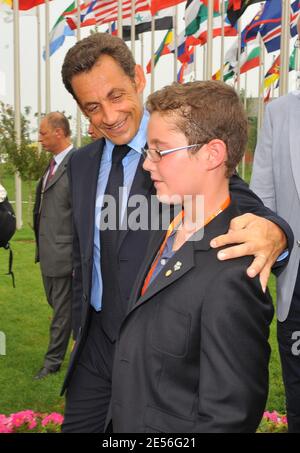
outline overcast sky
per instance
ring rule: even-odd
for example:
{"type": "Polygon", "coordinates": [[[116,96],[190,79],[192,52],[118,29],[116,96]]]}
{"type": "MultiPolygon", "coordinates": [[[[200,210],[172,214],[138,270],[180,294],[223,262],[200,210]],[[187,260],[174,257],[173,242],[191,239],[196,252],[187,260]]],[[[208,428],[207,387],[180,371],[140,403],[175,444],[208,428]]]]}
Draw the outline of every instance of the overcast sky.
{"type": "MultiPolygon", "coordinates": [[[[31,16],[22,16],[20,22],[21,83],[21,105],[23,110],[25,106],[32,106],[33,113],[37,111],[37,51],[36,47],[37,31],[36,18],[31,16]]],[[[4,15],[0,13],[0,99],[7,103],[13,104],[13,24],[4,22],[4,15]]],[[[67,37],[63,46],[50,58],[51,66],[51,110],[65,111],[67,115],[71,114],[75,119],[76,111],[75,103],[62,84],[60,72],[65,53],[76,41],[75,37],[67,37]]],[[[157,64],[155,88],[159,88],[173,81],[173,56],[164,56],[157,64]]],[[[72,0],[53,0],[50,4],[50,29],[65,8],[70,4],[72,0]]],[[[258,72],[255,68],[248,75],[248,90],[253,96],[257,96],[257,76],[258,72]]],[[[214,43],[213,71],[220,68],[220,38],[215,38],[214,43]]],[[[249,7],[243,17],[242,28],[251,20],[258,8],[257,4],[249,7]]],[[[198,47],[197,54],[197,78],[202,79],[202,50],[198,47]]],[[[150,56],[150,33],[145,33],[145,66],[150,56]]],[[[44,9],[43,4],[40,8],[41,21],[42,47],[45,42],[44,9]]],[[[45,90],[44,63],[42,59],[42,110],[45,110],[44,94],[45,90]]],[[[179,31],[183,29],[184,4],[179,5],[180,12],[179,31]]],[[[160,44],[165,32],[156,32],[156,48],[160,44]]],[[[137,40],[136,49],[136,61],[140,64],[140,44],[137,40]]],[[[234,38],[225,38],[226,50],[232,45],[234,38]]],[[[295,75],[291,77],[290,89],[294,88],[295,75]]],[[[89,28],[82,30],[82,37],[88,36],[89,28]]],[[[148,75],[148,87],[144,95],[149,94],[150,79],[148,75]]],[[[267,67],[269,67],[272,57],[267,55],[267,67]]],[[[245,77],[242,77],[241,86],[243,87],[245,77]]],[[[105,31],[106,27],[102,26],[99,31],[105,31]]]]}

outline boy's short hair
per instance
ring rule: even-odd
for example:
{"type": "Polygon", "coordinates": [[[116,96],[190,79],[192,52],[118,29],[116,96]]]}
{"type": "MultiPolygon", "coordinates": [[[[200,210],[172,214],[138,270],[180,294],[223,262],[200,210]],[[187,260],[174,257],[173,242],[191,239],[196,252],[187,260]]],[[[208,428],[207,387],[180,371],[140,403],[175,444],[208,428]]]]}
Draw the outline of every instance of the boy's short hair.
{"type": "Polygon", "coordinates": [[[227,148],[227,156],[226,165],[227,169],[226,176],[229,177],[233,174],[244,153],[247,141],[247,118],[244,109],[236,92],[231,86],[219,81],[197,81],[181,84],[176,82],[150,95],[147,100],[146,107],[150,113],[157,112],[161,114],[174,117],[174,124],[176,128],[186,136],[188,140],[188,144],[205,144],[214,139],[219,139],[223,141],[227,148]]]}

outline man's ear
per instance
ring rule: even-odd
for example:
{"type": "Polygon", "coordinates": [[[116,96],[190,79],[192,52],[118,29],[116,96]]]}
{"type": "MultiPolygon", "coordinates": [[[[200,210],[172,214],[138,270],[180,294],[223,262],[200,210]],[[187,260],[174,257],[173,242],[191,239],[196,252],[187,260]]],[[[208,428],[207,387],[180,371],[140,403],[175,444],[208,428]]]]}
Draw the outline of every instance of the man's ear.
{"type": "Polygon", "coordinates": [[[207,159],[207,169],[212,170],[224,164],[227,159],[227,148],[225,144],[222,140],[217,139],[213,139],[206,145],[207,147],[206,153],[207,159]]]}
{"type": "Polygon", "coordinates": [[[146,84],[146,80],[145,75],[143,69],[141,65],[136,64],[135,67],[135,83],[137,91],[140,95],[143,92],[146,84]]]}

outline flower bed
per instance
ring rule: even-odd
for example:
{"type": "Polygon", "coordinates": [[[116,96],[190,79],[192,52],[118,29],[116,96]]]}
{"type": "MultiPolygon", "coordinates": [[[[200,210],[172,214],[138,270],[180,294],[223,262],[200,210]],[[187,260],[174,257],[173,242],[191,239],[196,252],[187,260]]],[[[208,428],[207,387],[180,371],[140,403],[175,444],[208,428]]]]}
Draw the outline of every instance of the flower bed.
{"type": "MultiPolygon", "coordinates": [[[[0,414],[0,433],[22,433],[26,432],[39,433],[59,433],[61,430],[61,425],[63,421],[63,417],[61,414],[57,413],[46,414],[36,413],[30,410],[26,410],[7,416],[0,414]]],[[[261,433],[266,432],[274,433],[279,432],[287,432],[287,421],[286,416],[281,415],[274,411],[271,413],[267,411],[263,414],[263,418],[257,432],[261,433]]]]}
{"type": "Polygon", "coordinates": [[[22,433],[26,432],[39,433],[57,433],[61,431],[61,425],[63,421],[63,417],[60,413],[43,414],[34,412],[30,410],[26,410],[6,416],[0,414],[0,433],[22,433]]]}

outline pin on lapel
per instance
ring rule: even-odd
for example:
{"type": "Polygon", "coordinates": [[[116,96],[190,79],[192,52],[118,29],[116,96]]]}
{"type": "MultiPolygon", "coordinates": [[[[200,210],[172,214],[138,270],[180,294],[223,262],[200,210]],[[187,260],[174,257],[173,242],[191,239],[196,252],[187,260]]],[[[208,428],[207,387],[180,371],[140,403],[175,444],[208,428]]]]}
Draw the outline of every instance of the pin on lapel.
{"type": "Polygon", "coordinates": [[[165,272],[165,276],[168,277],[172,274],[172,270],[170,269],[165,272]]]}
{"type": "Polygon", "coordinates": [[[178,261],[177,261],[174,266],[174,270],[176,271],[180,270],[182,266],[182,262],[178,261]]]}

